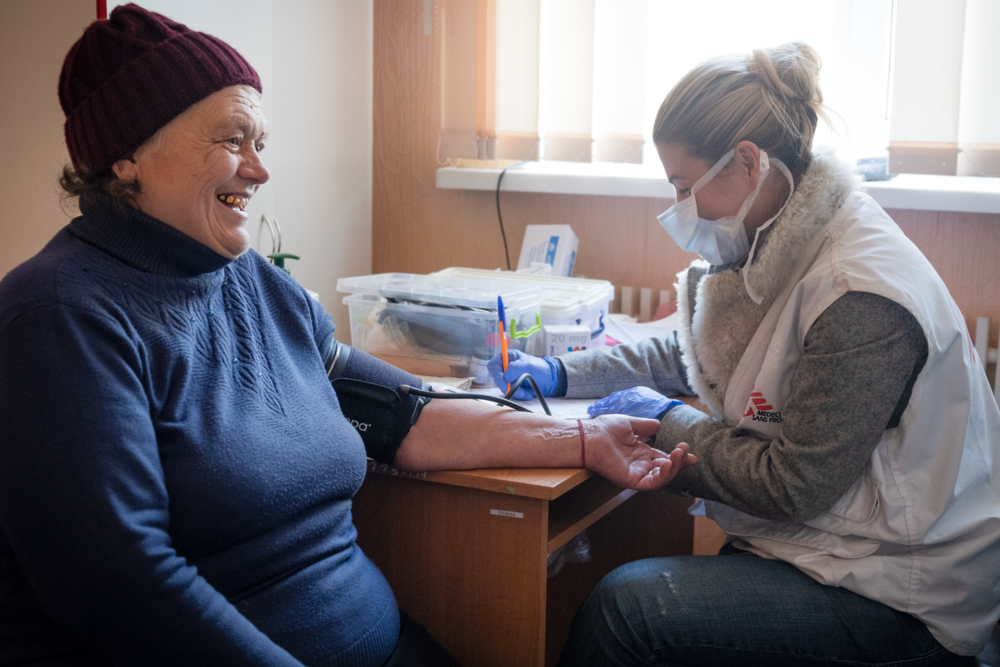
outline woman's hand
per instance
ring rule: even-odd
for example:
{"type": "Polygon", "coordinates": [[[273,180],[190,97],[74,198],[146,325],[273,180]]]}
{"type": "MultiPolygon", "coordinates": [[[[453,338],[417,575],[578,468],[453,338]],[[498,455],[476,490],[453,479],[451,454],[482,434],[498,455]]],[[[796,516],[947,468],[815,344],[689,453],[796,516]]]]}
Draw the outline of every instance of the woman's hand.
{"type": "Polygon", "coordinates": [[[688,444],[681,443],[669,454],[645,444],[645,439],[655,435],[661,425],[658,421],[617,415],[605,415],[595,419],[582,421],[584,429],[587,467],[612,482],[625,488],[647,491],[658,488],[670,482],[678,472],[696,463],[697,457],[688,453],[688,444]]]}
{"type": "Polygon", "coordinates": [[[397,451],[393,465],[403,470],[420,471],[498,468],[576,467],[581,464],[580,423],[584,430],[586,467],[617,485],[637,490],[652,490],[670,482],[676,473],[695,462],[695,457],[687,453],[687,444],[681,444],[669,454],[651,447],[644,441],[656,434],[661,425],[658,421],[619,415],[606,415],[593,419],[576,420],[516,411],[477,401],[432,400],[423,410],[397,451]]]}
{"type": "MultiPolygon", "coordinates": [[[[487,363],[487,368],[495,384],[502,392],[506,392],[508,383],[514,383],[524,373],[530,374],[545,397],[552,396],[558,382],[558,372],[555,363],[549,357],[536,357],[514,349],[509,351],[508,356],[509,363],[506,372],[503,368],[502,353],[496,355],[487,363]]],[[[514,400],[529,400],[535,398],[535,393],[531,385],[526,380],[513,395],[514,400]]]]}

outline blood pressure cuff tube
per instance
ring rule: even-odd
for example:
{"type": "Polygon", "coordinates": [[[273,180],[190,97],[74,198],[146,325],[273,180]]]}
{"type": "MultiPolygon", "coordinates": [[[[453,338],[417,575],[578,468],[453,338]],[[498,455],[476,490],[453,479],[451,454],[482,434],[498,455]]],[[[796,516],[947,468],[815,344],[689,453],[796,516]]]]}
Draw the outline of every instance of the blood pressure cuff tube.
{"type": "Polygon", "coordinates": [[[420,412],[429,399],[401,393],[399,386],[403,384],[423,389],[422,380],[378,359],[334,340],[331,344],[325,360],[332,386],[336,393],[343,413],[359,433],[369,456],[380,463],[392,464],[397,449],[419,416],[420,412]]]}

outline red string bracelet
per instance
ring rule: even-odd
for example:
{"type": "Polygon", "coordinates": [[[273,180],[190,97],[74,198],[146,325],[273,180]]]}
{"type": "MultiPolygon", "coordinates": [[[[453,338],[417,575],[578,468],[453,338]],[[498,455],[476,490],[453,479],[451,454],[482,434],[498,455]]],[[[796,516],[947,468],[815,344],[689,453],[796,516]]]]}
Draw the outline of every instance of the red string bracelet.
{"type": "Polygon", "coordinates": [[[584,432],[581,419],[577,419],[581,440],[581,451],[582,467],[586,469],[585,446],[585,439],[584,432]]]}

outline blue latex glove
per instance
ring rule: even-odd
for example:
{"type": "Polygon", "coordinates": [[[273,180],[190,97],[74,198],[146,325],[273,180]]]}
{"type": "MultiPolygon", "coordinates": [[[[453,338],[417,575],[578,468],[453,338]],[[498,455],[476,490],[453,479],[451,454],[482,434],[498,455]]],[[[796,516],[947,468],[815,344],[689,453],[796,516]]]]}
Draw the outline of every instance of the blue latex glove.
{"type": "Polygon", "coordinates": [[[597,401],[587,409],[591,417],[607,414],[621,414],[635,417],[655,419],[662,419],[665,414],[675,407],[682,405],[681,401],[670,399],[650,388],[641,386],[617,392],[597,401]]]}
{"type": "MultiPolygon", "coordinates": [[[[502,353],[494,356],[487,364],[487,368],[495,384],[503,392],[507,392],[507,384],[516,382],[519,377],[525,373],[531,374],[543,396],[550,397],[558,384],[558,369],[555,362],[547,357],[536,357],[517,350],[508,350],[508,367],[505,374],[502,367],[502,353]]],[[[529,382],[525,380],[514,394],[512,398],[519,400],[528,400],[535,397],[535,393],[529,382]]]]}

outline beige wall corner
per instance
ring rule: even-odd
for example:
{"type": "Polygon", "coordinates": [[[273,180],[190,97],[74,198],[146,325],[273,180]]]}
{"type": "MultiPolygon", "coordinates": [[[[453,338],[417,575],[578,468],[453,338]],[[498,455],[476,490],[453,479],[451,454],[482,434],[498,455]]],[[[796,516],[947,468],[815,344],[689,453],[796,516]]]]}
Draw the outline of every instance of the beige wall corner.
{"type": "Polygon", "coordinates": [[[64,56],[96,14],[95,3],[76,0],[3,0],[4,17],[0,24],[0,199],[3,203],[0,224],[0,277],[39,251],[55,233],[77,213],[75,205],[62,206],[58,177],[69,160],[63,133],[64,116],[59,105],[57,86],[64,56]]]}

